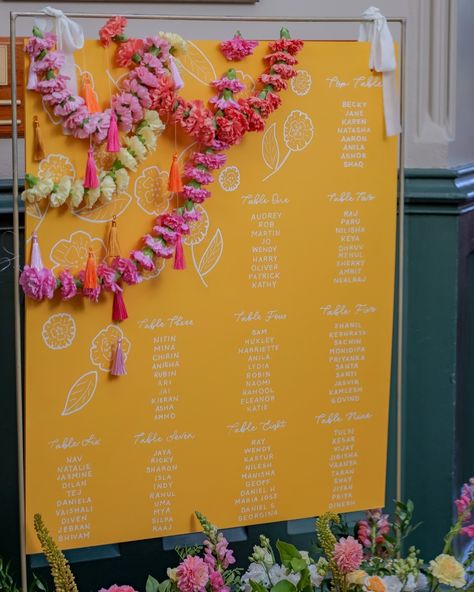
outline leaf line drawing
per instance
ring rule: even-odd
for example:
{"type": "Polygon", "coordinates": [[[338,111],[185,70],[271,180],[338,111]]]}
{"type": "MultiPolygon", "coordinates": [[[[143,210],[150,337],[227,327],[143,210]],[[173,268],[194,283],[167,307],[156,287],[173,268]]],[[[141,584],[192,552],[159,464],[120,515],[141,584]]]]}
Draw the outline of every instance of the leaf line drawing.
{"type": "Polygon", "coordinates": [[[192,42],[188,40],[188,51],[176,60],[177,65],[198,81],[206,86],[209,86],[209,81],[217,79],[215,68],[203,51],[192,42]]]}
{"type": "Polygon", "coordinates": [[[262,159],[271,172],[266,175],[263,179],[264,182],[277,173],[284,165],[292,153],[304,151],[314,138],[314,126],[312,121],[308,114],[299,110],[293,110],[288,115],[285,120],[283,127],[283,140],[288,152],[281,159],[280,152],[280,147],[277,136],[275,122],[266,131],[262,139],[262,159]]]}
{"type": "Polygon", "coordinates": [[[191,247],[192,260],[199,277],[206,288],[208,287],[205,277],[214,269],[222,257],[224,245],[223,237],[220,229],[218,228],[206,248],[198,263],[196,258],[196,254],[194,248],[194,243],[191,247]]]}
{"type": "Polygon", "coordinates": [[[114,197],[112,201],[98,205],[91,209],[85,206],[72,212],[73,215],[84,221],[98,224],[107,222],[111,222],[114,216],[117,218],[123,214],[127,210],[132,200],[132,196],[125,192],[122,192],[114,197]]]}
{"type": "Polygon", "coordinates": [[[64,408],[60,415],[64,416],[70,415],[83,409],[92,399],[96,391],[98,379],[98,372],[94,370],[81,375],[72,385],[67,395],[64,408]]]}

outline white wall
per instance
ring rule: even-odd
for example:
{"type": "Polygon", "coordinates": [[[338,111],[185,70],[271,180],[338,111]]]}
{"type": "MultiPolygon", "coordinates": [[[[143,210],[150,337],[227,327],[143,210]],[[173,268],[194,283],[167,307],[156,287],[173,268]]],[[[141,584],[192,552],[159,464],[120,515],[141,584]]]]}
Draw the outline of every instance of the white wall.
{"type": "MultiPolygon", "coordinates": [[[[377,0],[377,5],[386,16],[408,16],[407,74],[407,165],[411,167],[429,167],[442,168],[474,162],[474,70],[471,59],[474,54],[474,0],[377,0]]],[[[368,7],[370,0],[261,0],[256,5],[129,3],[92,3],[80,2],[58,3],[53,5],[67,12],[130,12],[142,14],[181,14],[267,16],[358,16],[368,7]]],[[[159,28],[173,30],[189,38],[226,38],[237,28],[235,23],[200,23],[172,22],[164,23],[149,21],[131,21],[128,29],[132,35],[142,36],[159,28]]],[[[311,24],[291,27],[293,33],[305,38],[330,39],[357,38],[357,24],[311,24]]],[[[0,5],[0,35],[9,35],[9,11],[34,11],[44,7],[44,2],[14,2],[2,1],[0,5]]],[[[245,35],[272,38],[277,34],[275,24],[239,25],[245,35]]],[[[3,139],[0,143],[0,178],[11,177],[11,161],[9,141],[3,139]]],[[[84,21],[85,33],[94,38],[103,21],[98,19],[84,21]]],[[[31,28],[31,19],[18,19],[18,35],[29,35],[31,28]]],[[[398,28],[395,24],[392,28],[395,38],[399,37],[398,28]]]]}

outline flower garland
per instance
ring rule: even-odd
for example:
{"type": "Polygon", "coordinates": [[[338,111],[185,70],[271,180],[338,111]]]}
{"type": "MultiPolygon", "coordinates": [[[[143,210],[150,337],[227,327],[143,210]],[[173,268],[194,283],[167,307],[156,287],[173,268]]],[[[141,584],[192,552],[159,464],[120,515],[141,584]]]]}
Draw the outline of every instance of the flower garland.
{"type": "MultiPolygon", "coordinates": [[[[279,40],[268,43],[270,53],[265,56],[266,70],[259,78],[260,88],[247,98],[235,99],[234,95],[244,87],[236,78],[235,70],[231,69],[219,80],[212,83],[220,95],[210,101],[215,110],[207,109],[199,99],[189,101],[177,96],[169,76],[158,77],[158,86],[148,92],[153,95],[151,107],[160,114],[172,112],[171,119],[202,145],[202,149],[192,153],[183,171],[187,180],[182,192],[185,204],[158,217],[151,233],[142,237],[142,247],[132,251],[129,258],[114,257],[110,264],[102,263],[97,267],[97,280],[91,288],[85,280],[87,268],[78,272],[75,276],[68,270],[61,271],[57,277],[41,264],[41,258],[36,257],[36,262],[25,266],[20,278],[20,283],[26,295],[35,300],[51,299],[57,290],[63,300],[70,300],[78,294],[97,302],[103,290],[118,294],[122,292],[122,283],[133,285],[141,281],[140,271],[154,271],[156,258],[170,258],[175,254],[175,268],[182,269],[182,237],[190,233],[190,223],[199,220],[200,214],[194,205],[201,203],[211,195],[205,187],[213,181],[212,171],[219,169],[225,164],[226,156],[219,153],[240,142],[246,132],[264,130],[266,118],[280,106],[282,100],[277,93],[287,87],[288,80],[296,75],[294,66],[297,62],[295,55],[303,48],[303,41],[290,39],[288,29],[282,29],[279,40]]],[[[139,64],[147,59],[143,52],[143,41],[134,39],[126,40],[126,52],[121,45],[122,56],[139,64]]],[[[138,85],[143,86],[142,78],[135,88],[135,92],[142,92],[138,85]]]]}
{"type": "Polygon", "coordinates": [[[91,145],[101,145],[107,138],[113,124],[126,134],[124,147],[116,146],[117,156],[110,169],[100,172],[97,187],[88,187],[83,179],[73,182],[69,176],[63,176],[57,184],[49,177],[42,178],[29,174],[25,175],[28,188],[22,192],[22,199],[30,203],[48,199],[52,207],[59,207],[66,202],[71,209],[78,208],[84,201],[87,208],[92,208],[97,202],[106,203],[112,200],[114,193],[123,191],[128,187],[129,177],[127,170],[136,171],[137,165],[145,160],[148,154],[155,150],[158,136],[164,131],[165,127],[152,107],[152,91],[159,87],[159,79],[168,78],[169,84],[175,88],[172,55],[178,49],[187,49],[184,41],[179,35],[164,33],[141,40],[128,40],[123,34],[127,21],[122,17],[113,17],[100,31],[101,42],[107,46],[112,39],[120,44],[115,61],[122,67],[134,67],[130,73],[121,83],[121,91],[111,97],[111,108],[102,112],[91,112],[82,97],[73,96],[67,86],[68,77],[61,74],[60,70],[64,62],[64,54],[54,49],[56,45],[56,36],[49,33],[44,34],[36,26],[25,48],[32,63],[32,69],[37,78],[35,90],[41,94],[43,101],[51,107],[55,116],[60,120],[64,131],[79,139],[90,138],[91,145]]]}

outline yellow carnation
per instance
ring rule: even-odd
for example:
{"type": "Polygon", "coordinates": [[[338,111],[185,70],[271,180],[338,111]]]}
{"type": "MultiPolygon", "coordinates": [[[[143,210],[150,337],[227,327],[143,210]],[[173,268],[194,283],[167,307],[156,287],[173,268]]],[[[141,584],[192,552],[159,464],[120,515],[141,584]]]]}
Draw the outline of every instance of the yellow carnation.
{"type": "Polygon", "coordinates": [[[126,143],[129,149],[134,153],[134,157],[139,163],[145,161],[147,151],[144,145],[137,136],[126,137],[126,143]]]}
{"type": "Polygon", "coordinates": [[[153,130],[159,132],[164,132],[165,127],[156,111],[145,110],[144,120],[146,121],[149,127],[153,130]]]}
{"type": "Polygon", "coordinates": [[[464,567],[453,556],[445,554],[439,554],[434,560],[430,561],[430,570],[433,576],[438,579],[440,583],[457,588],[461,588],[466,584],[464,567]]]}
{"type": "Polygon", "coordinates": [[[146,148],[150,151],[154,151],[156,147],[157,141],[156,135],[155,134],[151,128],[147,126],[140,131],[140,135],[143,140],[144,140],[146,148]]]}
{"type": "Polygon", "coordinates": [[[76,180],[72,185],[70,192],[69,203],[69,207],[72,209],[77,208],[81,203],[83,199],[84,195],[84,187],[81,180],[76,180]]]}
{"type": "Polygon", "coordinates": [[[175,582],[177,581],[177,577],[176,574],[177,568],[167,568],[167,575],[170,581],[175,582]]]}
{"type": "Polygon", "coordinates": [[[59,207],[65,203],[69,195],[71,188],[72,183],[69,177],[66,176],[61,178],[61,179],[57,185],[57,190],[50,194],[50,203],[53,208],[59,207]]]}
{"type": "Polygon", "coordinates": [[[179,35],[175,33],[165,32],[159,31],[158,36],[168,41],[172,47],[181,52],[186,53],[187,49],[187,42],[179,35]]]}

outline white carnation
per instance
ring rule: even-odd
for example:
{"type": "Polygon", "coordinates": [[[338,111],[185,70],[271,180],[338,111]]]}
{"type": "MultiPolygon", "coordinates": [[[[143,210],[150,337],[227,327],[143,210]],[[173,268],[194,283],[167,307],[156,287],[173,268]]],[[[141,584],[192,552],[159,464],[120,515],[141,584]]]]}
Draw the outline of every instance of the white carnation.
{"type": "Polygon", "coordinates": [[[403,585],[399,578],[397,576],[393,575],[389,575],[382,578],[382,579],[385,584],[387,592],[401,592],[403,585]]]}
{"type": "Polygon", "coordinates": [[[114,179],[109,175],[105,175],[101,180],[100,184],[101,200],[104,202],[110,202],[116,189],[116,185],[114,179]]]}
{"type": "Polygon", "coordinates": [[[122,147],[118,155],[118,159],[122,164],[122,165],[130,170],[135,171],[137,166],[137,161],[129,152],[126,148],[122,147]]]}
{"type": "Polygon", "coordinates": [[[147,151],[144,145],[137,136],[126,137],[126,143],[129,149],[134,152],[134,157],[139,163],[144,161],[146,157],[147,151]]]}
{"type": "Polygon", "coordinates": [[[121,192],[125,190],[128,186],[130,180],[129,177],[127,170],[123,168],[118,170],[115,173],[115,180],[117,191],[117,192],[121,192]]]}
{"type": "Polygon", "coordinates": [[[173,48],[186,54],[187,50],[187,44],[186,40],[178,34],[169,32],[163,32],[159,31],[158,36],[168,41],[173,48]]]}
{"type": "Polygon", "coordinates": [[[155,131],[160,133],[164,131],[165,127],[156,111],[146,110],[145,111],[144,119],[150,128],[155,131]]]}
{"type": "Polygon", "coordinates": [[[35,192],[37,196],[37,199],[42,199],[50,195],[53,189],[54,185],[54,181],[48,177],[49,178],[40,179],[34,187],[32,188],[35,192]]]}
{"type": "Polygon", "coordinates": [[[150,151],[155,151],[157,143],[157,138],[155,134],[151,128],[147,126],[143,128],[140,132],[140,137],[144,140],[146,148],[150,151]]]}
{"type": "Polygon", "coordinates": [[[72,209],[77,208],[81,203],[83,199],[84,195],[84,187],[82,181],[76,180],[72,185],[69,196],[69,207],[72,209]]]}
{"type": "Polygon", "coordinates": [[[85,195],[86,206],[89,210],[90,209],[95,205],[100,196],[100,186],[94,189],[88,189],[85,195]]]}
{"type": "Polygon", "coordinates": [[[52,192],[50,196],[50,203],[53,208],[59,207],[65,203],[69,195],[71,188],[72,183],[70,177],[64,176],[66,177],[62,177],[57,185],[56,191],[52,192]]]}

